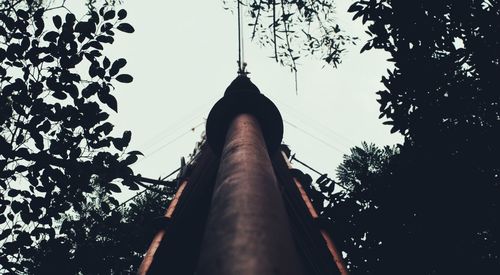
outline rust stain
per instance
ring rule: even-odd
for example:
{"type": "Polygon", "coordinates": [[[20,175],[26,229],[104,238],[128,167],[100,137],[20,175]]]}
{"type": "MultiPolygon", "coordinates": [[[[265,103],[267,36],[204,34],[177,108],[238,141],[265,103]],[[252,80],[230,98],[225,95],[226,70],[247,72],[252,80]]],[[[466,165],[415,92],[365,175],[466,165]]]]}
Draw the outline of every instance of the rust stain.
{"type": "MultiPolygon", "coordinates": [[[[342,275],[347,275],[349,274],[346,267],[341,254],[335,246],[333,241],[329,235],[325,230],[321,229],[321,233],[324,239],[336,265],[342,275]]],[[[304,189],[301,183],[294,177],[293,179],[300,193],[302,198],[308,209],[310,214],[314,219],[318,218],[317,212],[314,208],[310,199],[304,189]]],[[[288,160],[285,154],[282,152],[284,158],[289,168],[292,168],[291,164],[288,160]]]]}
{"type": "Polygon", "coordinates": [[[309,212],[314,219],[318,218],[318,215],[304,189],[300,182],[295,178],[293,178],[297,188],[298,188],[302,198],[307,207],[309,211],[309,212]]]}
{"type": "MultiPolygon", "coordinates": [[[[166,232],[165,229],[160,229],[155,235],[150,245],[138,270],[137,275],[143,275],[147,274],[152,263],[154,258],[155,253],[157,250],[166,232]]],[[[173,214],[179,199],[188,181],[184,180],[181,184],[176,193],[166,212],[164,216],[168,218],[171,218],[173,214]]]]}
{"type": "Polygon", "coordinates": [[[197,275],[272,274],[301,275],[305,274],[304,269],[290,231],[288,217],[280,192],[260,125],[256,117],[250,114],[239,114],[232,121],[227,132],[213,193],[206,229],[201,249],[197,275]]]}
{"type": "Polygon", "coordinates": [[[349,274],[346,267],[341,254],[337,249],[328,233],[325,230],[321,229],[321,233],[326,243],[329,250],[332,255],[335,262],[341,274],[342,275],[347,275],[349,274]]]}

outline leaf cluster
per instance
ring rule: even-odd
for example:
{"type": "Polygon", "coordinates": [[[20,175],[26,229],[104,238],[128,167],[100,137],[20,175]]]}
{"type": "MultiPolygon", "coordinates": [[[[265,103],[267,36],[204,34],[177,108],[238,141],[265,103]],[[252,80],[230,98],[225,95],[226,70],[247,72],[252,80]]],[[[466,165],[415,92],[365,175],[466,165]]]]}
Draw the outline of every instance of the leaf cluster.
{"type": "Polygon", "coordinates": [[[388,120],[384,123],[393,127],[391,132],[399,132],[414,144],[429,146],[434,143],[440,146],[446,146],[450,153],[458,153],[478,145],[475,157],[495,155],[499,152],[487,145],[497,144],[499,137],[494,128],[498,126],[500,114],[498,89],[500,70],[500,54],[498,50],[500,29],[497,23],[500,19],[500,4],[496,1],[414,1],[410,3],[399,1],[376,1],[362,0],[353,4],[348,11],[354,12],[354,19],[361,18],[363,23],[367,23],[368,32],[372,37],[361,51],[373,48],[385,50],[392,55],[390,61],[394,62],[395,69],[389,71],[382,81],[386,89],[378,92],[380,107],[380,117],[388,120]]]}
{"type": "Polygon", "coordinates": [[[334,14],[334,1],[312,0],[253,0],[251,1],[240,1],[247,11],[251,21],[248,25],[252,28],[251,36],[252,40],[256,39],[262,46],[271,47],[274,51],[273,58],[282,65],[289,66],[292,71],[297,71],[297,59],[308,54],[317,56],[330,65],[336,67],[341,61],[341,55],[345,50],[345,46],[355,42],[358,38],[347,35],[335,21],[334,14]]]}
{"type": "Polygon", "coordinates": [[[169,186],[160,187],[161,192],[169,195],[162,195],[156,192],[146,191],[133,199],[131,203],[123,205],[110,211],[109,207],[112,203],[113,197],[103,192],[102,187],[96,186],[96,191],[89,195],[86,201],[82,202],[82,211],[74,215],[67,215],[61,225],[59,235],[55,238],[41,242],[29,260],[33,265],[32,272],[36,274],[51,274],[63,271],[64,274],[132,274],[136,272],[143,258],[143,254],[147,249],[153,236],[162,225],[162,217],[175,191],[173,181],[169,186]]]}
{"type": "Polygon", "coordinates": [[[64,5],[54,6],[35,1],[6,1],[0,1],[0,130],[0,247],[0,267],[3,271],[16,272],[22,271],[29,264],[27,260],[33,252],[33,246],[45,240],[52,240],[58,233],[54,227],[56,221],[61,219],[65,213],[82,210],[81,202],[100,185],[102,192],[120,192],[119,183],[137,190],[133,173],[129,166],[137,160],[136,154],[123,154],[131,139],[131,131],[126,131],[120,136],[112,136],[113,125],[107,121],[110,111],[117,111],[117,102],[114,96],[114,82],[131,83],[132,76],[120,72],[126,64],[126,59],[111,60],[102,54],[104,46],[114,43],[115,30],[130,33],[135,31],[130,24],[123,22],[127,14],[125,10],[115,11],[114,7],[106,5],[78,20],[64,5]]]}
{"type": "Polygon", "coordinates": [[[337,170],[339,181],[350,188],[331,195],[328,199],[333,205],[330,209],[326,203],[319,203],[322,215],[330,221],[330,231],[336,242],[347,255],[348,267],[353,274],[497,274],[500,269],[500,207],[500,167],[497,158],[500,149],[498,128],[500,120],[500,98],[498,93],[500,69],[499,33],[500,5],[499,1],[436,1],[358,0],[348,9],[365,23],[372,38],[361,50],[382,49],[390,53],[395,66],[382,80],[386,90],[379,91],[380,117],[388,120],[384,123],[392,126],[391,132],[398,132],[406,137],[404,144],[399,146],[397,154],[386,158],[384,151],[364,145],[354,148],[337,170]]]}

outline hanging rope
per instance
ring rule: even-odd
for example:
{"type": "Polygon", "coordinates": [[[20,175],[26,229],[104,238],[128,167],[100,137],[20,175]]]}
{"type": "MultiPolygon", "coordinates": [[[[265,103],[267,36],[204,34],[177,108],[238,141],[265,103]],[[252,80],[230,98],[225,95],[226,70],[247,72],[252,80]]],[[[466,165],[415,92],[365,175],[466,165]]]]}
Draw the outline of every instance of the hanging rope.
{"type": "Polygon", "coordinates": [[[244,70],[246,69],[246,64],[244,61],[244,51],[243,34],[242,19],[243,21],[241,14],[241,1],[239,0],[237,2],[237,9],[238,29],[238,74],[241,75],[245,75],[248,73],[244,70]]]}

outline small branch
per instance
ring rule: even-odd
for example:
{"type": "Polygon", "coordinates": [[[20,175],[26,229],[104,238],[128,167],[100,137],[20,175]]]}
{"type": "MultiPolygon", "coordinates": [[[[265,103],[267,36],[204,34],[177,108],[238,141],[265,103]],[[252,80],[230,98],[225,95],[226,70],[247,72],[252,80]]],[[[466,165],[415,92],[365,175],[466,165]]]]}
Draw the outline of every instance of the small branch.
{"type": "Polygon", "coordinates": [[[255,37],[257,28],[258,19],[260,18],[260,14],[262,6],[262,0],[260,0],[258,6],[259,4],[259,7],[255,20],[252,33],[252,37],[251,39],[252,41],[255,37]]]}
{"type": "Polygon", "coordinates": [[[12,133],[10,144],[12,146],[13,143],[16,135],[17,135],[17,131],[19,128],[20,127],[15,124],[19,123],[20,119],[21,119],[21,115],[18,115],[18,119],[17,120],[14,124],[15,128],[14,133],[12,133]]]}
{"type": "MultiPolygon", "coordinates": [[[[298,88],[297,73],[297,69],[294,57],[293,58],[292,50],[290,45],[289,32],[287,25],[287,22],[286,22],[283,17],[284,28],[285,30],[285,37],[287,45],[287,49],[289,53],[291,61],[292,61],[292,68],[294,72],[295,86],[296,94],[298,94],[298,88]]],[[[283,0],[281,0],[282,16],[286,15],[285,14],[285,9],[283,0]]]]}
{"type": "MultiPolygon", "coordinates": [[[[274,46],[275,58],[276,62],[278,62],[278,58],[277,43],[276,25],[277,20],[276,17],[276,0],[273,0],[273,28],[274,42],[274,46]]],[[[283,2],[282,3],[283,5],[283,2]]]]}

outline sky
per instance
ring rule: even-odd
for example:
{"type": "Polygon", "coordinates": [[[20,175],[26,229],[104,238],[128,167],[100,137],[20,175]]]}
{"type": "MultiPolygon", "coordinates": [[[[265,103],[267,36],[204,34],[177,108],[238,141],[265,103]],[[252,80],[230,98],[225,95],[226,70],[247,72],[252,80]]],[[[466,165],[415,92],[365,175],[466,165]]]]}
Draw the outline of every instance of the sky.
{"type": "MultiPolygon", "coordinates": [[[[128,149],[142,151],[145,155],[133,167],[135,172],[150,178],[163,177],[180,166],[180,158],[189,156],[205,128],[204,122],[211,108],[222,95],[225,89],[236,76],[238,51],[236,14],[224,9],[222,0],[176,1],[149,0],[146,6],[143,1],[124,1],[123,7],[128,11],[128,21],[137,30],[132,34],[119,33],[112,48],[106,49],[105,54],[113,59],[122,57],[127,59],[128,63],[123,72],[133,75],[134,81],[129,84],[117,84],[118,113],[112,116],[117,133],[126,130],[132,130],[132,140],[128,149]]],[[[376,91],[383,89],[380,79],[392,65],[387,60],[389,54],[379,51],[359,52],[367,37],[360,22],[351,20],[352,16],[346,11],[351,0],[337,1],[336,17],[339,23],[350,35],[360,37],[359,45],[348,47],[338,68],[334,68],[313,57],[299,59],[298,76],[298,94],[296,94],[294,75],[289,68],[279,65],[271,58],[273,49],[263,48],[249,39],[250,27],[245,28],[245,59],[251,79],[263,93],[275,103],[285,121],[283,142],[289,145],[297,158],[318,170],[331,176],[335,176],[335,170],[351,147],[358,145],[363,141],[372,142],[378,145],[391,145],[402,142],[402,137],[389,132],[390,128],[382,124],[383,120],[378,119],[379,114],[376,91]]],[[[296,167],[316,177],[318,177],[297,163],[292,163],[296,167]]],[[[133,193],[125,193],[123,199],[133,193]]]]}

